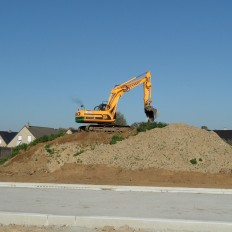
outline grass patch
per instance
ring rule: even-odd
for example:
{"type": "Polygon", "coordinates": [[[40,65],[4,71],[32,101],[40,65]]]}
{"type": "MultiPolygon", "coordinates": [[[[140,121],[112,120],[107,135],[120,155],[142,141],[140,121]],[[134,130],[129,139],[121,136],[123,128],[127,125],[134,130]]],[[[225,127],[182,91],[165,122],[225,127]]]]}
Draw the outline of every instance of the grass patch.
{"type": "Polygon", "coordinates": [[[112,144],[116,144],[119,140],[120,141],[124,140],[124,137],[121,135],[113,135],[111,141],[110,142],[111,146],[112,144]]]}
{"type": "Polygon", "coordinates": [[[84,153],[84,150],[82,148],[81,150],[77,152],[72,156],[78,156],[83,153],[84,153]]]}
{"type": "Polygon", "coordinates": [[[51,145],[50,144],[46,144],[45,146],[45,150],[51,155],[54,154],[54,149],[51,149],[51,145]]]}

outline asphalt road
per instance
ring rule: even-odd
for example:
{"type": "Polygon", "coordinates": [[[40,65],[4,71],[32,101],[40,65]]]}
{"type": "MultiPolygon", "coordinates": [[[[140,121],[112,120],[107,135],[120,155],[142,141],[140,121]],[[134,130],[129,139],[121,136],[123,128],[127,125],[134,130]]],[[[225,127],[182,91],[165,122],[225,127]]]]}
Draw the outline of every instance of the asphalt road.
{"type": "Polygon", "coordinates": [[[0,198],[1,196],[0,212],[21,213],[47,214],[58,215],[93,216],[123,217],[144,218],[154,218],[186,220],[212,221],[223,222],[232,222],[232,194],[209,194],[181,193],[149,192],[117,191],[105,190],[101,191],[69,189],[53,189],[19,188],[0,187],[0,198]]]}

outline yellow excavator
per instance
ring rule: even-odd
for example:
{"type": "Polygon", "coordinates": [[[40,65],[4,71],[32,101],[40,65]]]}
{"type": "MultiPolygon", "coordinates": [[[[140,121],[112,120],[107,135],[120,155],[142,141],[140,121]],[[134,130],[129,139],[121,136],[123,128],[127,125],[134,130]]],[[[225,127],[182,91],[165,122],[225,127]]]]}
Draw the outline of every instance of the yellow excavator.
{"type": "Polygon", "coordinates": [[[125,93],[143,83],[144,95],[144,110],[149,122],[154,121],[157,115],[157,110],[151,106],[152,101],[151,99],[152,87],[151,78],[151,74],[148,70],[147,72],[137,77],[135,77],[121,84],[117,85],[111,90],[109,99],[107,103],[103,103],[95,107],[94,110],[87,110],[83,108],[83,104],[80,109],[78,109],[75,115],[75,121],[78,123],[89,123],[89,125],[79,127],[79,130],[92,131],[122,131],[128,128],[130,126],[121,126],[115,124],[116,118],[116,113],[117,105],[119,100],[123,95],[125,93]]]}

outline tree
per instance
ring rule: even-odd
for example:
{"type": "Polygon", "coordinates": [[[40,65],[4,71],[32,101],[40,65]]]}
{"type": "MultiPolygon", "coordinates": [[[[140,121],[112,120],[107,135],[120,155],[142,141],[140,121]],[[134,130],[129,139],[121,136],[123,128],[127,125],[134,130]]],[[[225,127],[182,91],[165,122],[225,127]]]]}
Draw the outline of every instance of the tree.
{"type": "Polygon", "coordinates": [[[209,130],[207,126],[201,126],[201,129],[208,130],[209,130]]]}
{"type": "Polygon", "coordinates": [[[126,120],[124,116],[121,112],[117,112],[116,115],[116,123],[117,125],[121,125],[122,126],[127,125],[127,124],[126,120]]]}

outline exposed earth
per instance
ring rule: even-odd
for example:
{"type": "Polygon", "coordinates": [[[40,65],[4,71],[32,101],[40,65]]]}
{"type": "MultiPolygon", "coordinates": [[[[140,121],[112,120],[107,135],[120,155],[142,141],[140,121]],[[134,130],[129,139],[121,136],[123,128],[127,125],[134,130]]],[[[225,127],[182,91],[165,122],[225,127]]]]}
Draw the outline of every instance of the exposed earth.
{"type": "MultiPolygon", "coordinates": [[[[95,228],[91,229],[82,227],[53,227],[55,226],[48,227],[44,227],[26,226],[28,227],[23,226],[13,225],[1,227],[1,224],[0,226],[0,232],[151,232],[151,230],[135,229],[132,228],[125,225],[117,229],[112,226],[106,226],[102,228],[95,228]]],[[[152,232],[157,232],[154,230],[152,230],[152,232]]]]}
{"type": "Polygon", "coordinates": [[[216,133],[183,124],[171,124],[163,128],[157,128],[137,134],[133,131],[128,132],[121,134],[125,139],[114,144],[110,144],[113,134],[107,134],[100,132],[81,132],[71,135],[66,135],[46,143],[38,144],[26,151],[21,153],[0,167],[0,181],[21,182],[67,183],[123,185],[158,186],[212,187],[215,188],[232,188],[232,146],[223,141],[216,133]]]}

